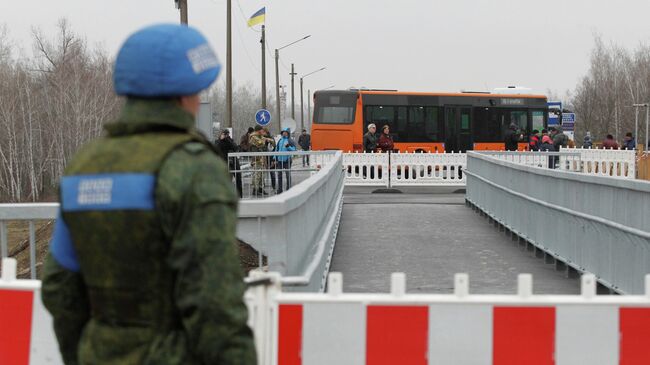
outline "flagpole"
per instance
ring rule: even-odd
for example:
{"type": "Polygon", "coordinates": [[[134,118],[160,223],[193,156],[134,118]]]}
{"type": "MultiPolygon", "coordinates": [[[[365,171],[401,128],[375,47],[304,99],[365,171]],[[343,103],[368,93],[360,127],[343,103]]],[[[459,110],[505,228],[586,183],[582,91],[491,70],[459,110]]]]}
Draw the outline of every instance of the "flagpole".
{"type": "Polygon", "coordinates": [[[231,12],[231,6],[232,4],[231,0],[227,0],[227,61],[226,96],[227,111],[226,114],[226,128],[233,128],[232,121],[232,35],[231,12]]]}
{"type": "Polygon", "coordinates": [[[266,94],[266,73],[265,50],[265,26],[263,23],[262,28],[261,42],[262,72],[262,81],[261,85],[262,89],[262,109],[266,109],[267,105],[266,94]]]}

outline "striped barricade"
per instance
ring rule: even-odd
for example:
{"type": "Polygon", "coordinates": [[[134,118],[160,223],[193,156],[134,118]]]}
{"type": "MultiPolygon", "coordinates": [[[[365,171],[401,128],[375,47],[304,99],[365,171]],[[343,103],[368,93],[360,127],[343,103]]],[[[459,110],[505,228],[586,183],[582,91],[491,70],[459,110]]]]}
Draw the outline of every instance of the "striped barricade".
{"type": "Polygon", "coordinates": [[[4,259],[2,267],[2,278],[0,278],[0,365],[63,365],[58,349],[58,345],[53,330],[51,317],[42,304],[40,297],[41,282],[36,280],[15,280],[16,266],[16,261],[12,259],[4,259]]]}
{"type": "Polygon", "coordinates": [[[330,277],[328,294],[277,293],[273,301],[277,307],[269,311],[274,317],[270,337],[274,338],[268,356],[260,359],[260,364],[305,365],[334,364],[378,365],[389,364],[527,364],[650,364],[650,296],[596,296],[596,279],[590,274],[582,278],[582,296],[532,296],[532,278],[528,275],[520,275],[518,295],[468,295],[467,275],[456,275],[455,295],[405,294],[404,274],[393,274],[391,294],[342,294],[340,273],[330,277]]]}

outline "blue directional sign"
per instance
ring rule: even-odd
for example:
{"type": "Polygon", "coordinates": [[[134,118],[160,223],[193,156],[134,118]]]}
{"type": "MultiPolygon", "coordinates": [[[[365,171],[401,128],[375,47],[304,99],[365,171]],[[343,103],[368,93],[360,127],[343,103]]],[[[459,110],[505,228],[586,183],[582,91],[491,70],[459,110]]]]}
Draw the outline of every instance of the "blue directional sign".
{"type": "Polygon", "coordinates": [[[269,111],[265,109],[261,109],[256,112],[255,117],[256,123],[262,126],[264,126],[268,125],[271,121],[271,115],[269,111]]]}

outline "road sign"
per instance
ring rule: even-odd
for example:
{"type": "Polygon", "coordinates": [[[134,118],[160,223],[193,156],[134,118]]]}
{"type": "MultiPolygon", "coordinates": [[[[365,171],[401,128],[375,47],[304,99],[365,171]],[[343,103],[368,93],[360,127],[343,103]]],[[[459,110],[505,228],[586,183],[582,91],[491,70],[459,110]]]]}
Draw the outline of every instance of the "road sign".
{"type": "Polygon", "coordinates": [[[262,126],[267,126],[271,121],[271,115],[269,111],[265,109],[261,109],[256,112],[255,117],[256,123],[262,126]]]}
{"type": "Polygon", "coordinates": [[[564,131],[574,131],[575,123],[575,113],[563,113],[562,116],[562,126],[564,131]]]}

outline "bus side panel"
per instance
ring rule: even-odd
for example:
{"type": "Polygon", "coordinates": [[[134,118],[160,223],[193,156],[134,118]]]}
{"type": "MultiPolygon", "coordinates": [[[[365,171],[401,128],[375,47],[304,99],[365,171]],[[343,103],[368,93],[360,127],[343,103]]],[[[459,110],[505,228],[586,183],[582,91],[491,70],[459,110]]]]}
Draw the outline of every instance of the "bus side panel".
{"type": "MultiPolygon", "coordinates": [[[[497,142],[496,143],[488,142],[484,142],[482,143],[478,142],[474,144],[473,149],[477,151],[505,151],[505,144],[497,142]]],[[[526,142],[519,142],[518,145],[518,151],[526,151],[528,147],[526,142]]]]}

